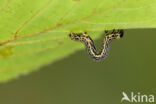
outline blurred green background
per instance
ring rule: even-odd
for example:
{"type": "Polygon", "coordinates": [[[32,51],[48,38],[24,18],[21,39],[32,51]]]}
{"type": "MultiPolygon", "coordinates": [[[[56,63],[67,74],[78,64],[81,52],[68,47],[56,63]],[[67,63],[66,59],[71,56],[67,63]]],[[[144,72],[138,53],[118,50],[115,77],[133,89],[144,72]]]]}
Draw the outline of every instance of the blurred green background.
{"type": "MultiPolygon", "coordinates": [[[[114,40],[111,44],[109,55],[106,59],[100,62],[95,62],[90,58],[85,50],[78,51],[77,53],[71,55],[48,66],[46,66],[37,71],[25,76],[21,76],[17,79],[9,82],[0,84],[0,104],[121,104],[122,93],[123,91],[127,93],[134,92],[136,93],[139,92],[142,94],[152,94],[156,96],[156,29],[138,29],[136,30],[125,30],[125,36],[120,40],[114,40]]],[[[96,42],[99,47],[101,39],[96,41],[96,42]]],[[[127,104],[127,102],[123,102],[123,104],[127,104]]]]}

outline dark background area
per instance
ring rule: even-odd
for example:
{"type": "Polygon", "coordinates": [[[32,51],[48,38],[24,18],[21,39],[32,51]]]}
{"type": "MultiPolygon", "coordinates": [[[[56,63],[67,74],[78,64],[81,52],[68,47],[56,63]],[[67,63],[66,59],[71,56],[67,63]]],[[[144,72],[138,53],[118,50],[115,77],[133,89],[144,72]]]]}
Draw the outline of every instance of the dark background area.
{"type": "MultiPolygon", "coordinates": [[[[91,59],[88,55],[85,49],[71,55],[50,65],[44,67],[37,71],[25,76],[20,76],[18,79],[7,82],[9,83],[4,83],[0,84],[0,104],[121,104],[122,92],[130,93],[132,92],[144,94],[152,94],[156,96],[156,43],[156,29],[139,29],[137,30],[125,30],[125,34],[123,38],[117,41],[113,41],[111,44],[109,55],[106,59],[100,62],[96,62],[91,59]]],[[[96,41],[98,47],[102,39],[96,41]]],[[[125,104],[128,102],[122,102],[125,104]]]]}

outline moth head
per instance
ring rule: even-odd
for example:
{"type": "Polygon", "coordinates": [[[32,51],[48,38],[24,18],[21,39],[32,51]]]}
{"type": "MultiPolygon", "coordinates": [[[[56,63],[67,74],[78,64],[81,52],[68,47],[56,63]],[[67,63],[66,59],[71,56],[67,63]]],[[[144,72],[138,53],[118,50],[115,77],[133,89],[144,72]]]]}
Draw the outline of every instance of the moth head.
{"type": "Polygon", "coordinates": [[[109,34],[107,34],[107,37],[110,39],[118,39],[122,38],[124,33],[123,30],[118,30],[120,31],[113,32],[109,34]]]}

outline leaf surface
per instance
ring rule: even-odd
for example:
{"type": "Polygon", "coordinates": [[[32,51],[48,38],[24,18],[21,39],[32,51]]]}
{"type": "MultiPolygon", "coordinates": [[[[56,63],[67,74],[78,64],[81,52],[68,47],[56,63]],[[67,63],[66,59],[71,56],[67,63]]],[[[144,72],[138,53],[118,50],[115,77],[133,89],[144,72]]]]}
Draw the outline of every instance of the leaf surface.
{"type": "Polygon", "coordinates": [[[101,32],[106,29],[112,29],[117,28],[121,29],[140,28],[156,28],[156,0],[0,0],[0,56],[0,82],[5,82],[9,80],[17,77],[20,75],[26,74],[38,69],[42,66],[47,65],[73,53],[78,50],[84,48],[82,44],[71,41],[68,35],[71,31],[74,32],[79,32],[88,31],[91,36],[95,39],[99,38],[100,36],[99,32],[101,32]]]}

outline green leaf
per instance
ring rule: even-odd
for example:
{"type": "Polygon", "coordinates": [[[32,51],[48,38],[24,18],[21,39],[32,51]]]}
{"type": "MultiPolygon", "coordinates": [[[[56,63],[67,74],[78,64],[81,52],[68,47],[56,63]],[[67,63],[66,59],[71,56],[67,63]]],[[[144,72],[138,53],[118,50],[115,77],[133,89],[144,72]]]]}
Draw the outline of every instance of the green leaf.
{"type": "Polygon", "coordinates": [[[68,35],[71,31],[78,32],[89,31],[89,35],[90,35],[95,39],[99,38],[100,36],[99,32],[101,32],[106,29],[111,29],[118,28],[122,29],[137,28],[156,28],[156,22],[155,20],[156,16],[156,0],[0,0],[0,56],[0,82],[5,82],[9,80],[17,77],[31,72],[38,69],[42,66],[46,65],[71,54],[80,49],[84,48],[82,44],[75,42],[71,41],[68,35]]]}

